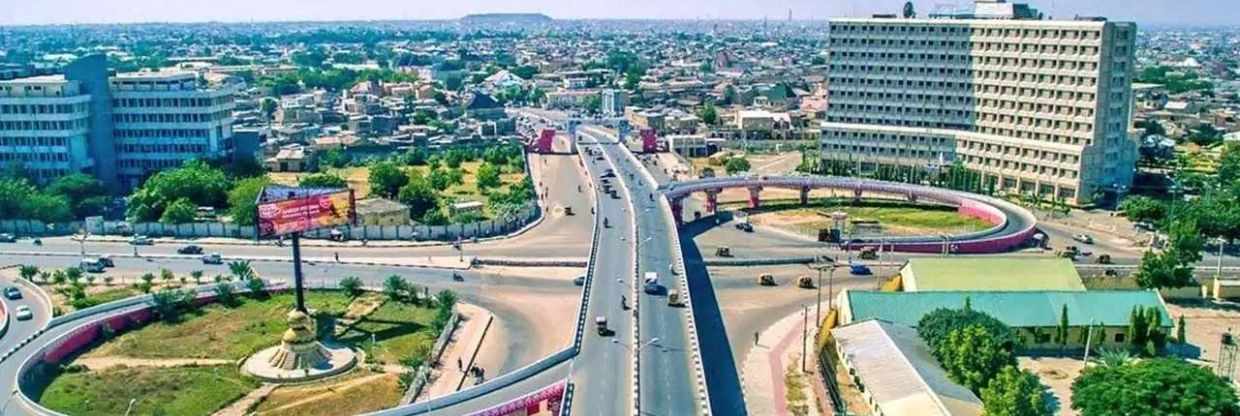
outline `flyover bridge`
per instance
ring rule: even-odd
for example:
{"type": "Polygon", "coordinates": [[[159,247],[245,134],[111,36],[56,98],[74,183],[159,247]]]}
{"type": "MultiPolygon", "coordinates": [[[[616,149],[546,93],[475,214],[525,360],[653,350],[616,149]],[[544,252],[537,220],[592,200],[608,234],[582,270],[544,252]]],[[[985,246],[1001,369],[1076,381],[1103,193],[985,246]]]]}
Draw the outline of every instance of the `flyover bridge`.
{"type": "Polygon", "coordinates": [[[960,214],[980,219],[992,224],[991,228],[967,234],[869,238],[852,239],[844,244],[850,248],[877,247],[892,251],[930,253],[946,252],[967,254],[1004,252],[1019,247],[1036,233],[1037,219],[1031,212],[1015,204],[996,198],[964,192],[919,185],[857,178],[826,176],[731,176],[670,183],[659,189],[667,199],[678,223],[683,219],[683,200],[696,193],[704,193],[706,197],[705,209],[711,214],[717,209],[718,195],[723,189],[747,189],[749,208],[761,207],[761,191],[766,188],[777,188],[798,190],[801,204],[808,204],[810,191],[817,189],[831,189],[851,192],[853,197],[859,199],[867,195],[901,196],[909,201],[929,201],[956,207],[960,214]]]}

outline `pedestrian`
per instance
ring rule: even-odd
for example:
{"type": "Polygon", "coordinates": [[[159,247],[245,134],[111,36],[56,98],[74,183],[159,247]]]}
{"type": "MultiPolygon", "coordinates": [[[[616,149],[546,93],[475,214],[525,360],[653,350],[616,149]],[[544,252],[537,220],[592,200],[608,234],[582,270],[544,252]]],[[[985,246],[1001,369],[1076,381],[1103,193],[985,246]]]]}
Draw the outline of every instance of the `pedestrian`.
{"type": "Polygon", "coordinates": [[[335,260],[338,264],[340,261],[340,259],[339,252],[335,252],[334,254],[335,260]]]}
{"type": "Polygon", "coordinates": [[[756,332],[754,334],[754,344],[755,346],[758,345],[759,339],[759,334],[760,333],[756,332]]]}
{"type": "Polygon", "coordinates": [[[458,369],[459,371],[463,371],[463,363],[461,358],[459,356],[457,359],[458,369]]]}

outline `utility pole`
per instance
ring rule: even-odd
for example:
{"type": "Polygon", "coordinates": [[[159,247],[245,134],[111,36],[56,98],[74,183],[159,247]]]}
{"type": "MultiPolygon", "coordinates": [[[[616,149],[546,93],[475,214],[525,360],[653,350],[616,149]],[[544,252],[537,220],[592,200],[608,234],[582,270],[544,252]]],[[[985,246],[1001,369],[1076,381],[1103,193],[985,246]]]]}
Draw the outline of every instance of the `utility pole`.
{"type": "Polygon", "coordinates": [[[803,304],[803,330],[802,343],[801,370],[803,374],[806,370],[806,353],[807,355],[806,347],[808,327],[807,316],[808,308],[803,304]]]}
{"type": "Polygon", "coordinates": [[[1084,355],[1083,360],[1083,368],[1087,367],[1089,356],[1090,350],[1090,346],[1092,342],[1092,334],[1094,326],[1092,321],[1088,329],[1084,355]]]}
{"type": "Polygon", "coordinates": [[[1222,272],[1222,262],[1224,251],[1224,247],[1226,242],[1221,236],[1218,239],[1219,248],[1217,257],[1216,262],[1216,277],[1221,278],[1222,272]]]}

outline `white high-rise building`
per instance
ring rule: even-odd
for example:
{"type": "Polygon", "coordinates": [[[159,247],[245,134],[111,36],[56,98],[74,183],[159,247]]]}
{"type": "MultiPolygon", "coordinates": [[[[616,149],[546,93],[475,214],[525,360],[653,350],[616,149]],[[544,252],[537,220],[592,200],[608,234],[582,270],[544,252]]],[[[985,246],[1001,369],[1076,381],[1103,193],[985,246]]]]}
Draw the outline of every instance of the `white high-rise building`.
{"type": "Polygon", "coordinates": [[[113,106],[114,134],[118,179],[123,188],[137,187],[145,177],[156,171],[178,166],[193,158],[217,158],[231,156],[234,146],[232,139],[232,112],[235,106],[232,91],[228,89],[211,89],[200,87],[194,72],[140,72],[115,75],[109,79],[113,106]]]}
{"type": "Polygon", "coordinates": [[[63,75],[50,75],[0,81],[0,166],[19,165],[25,173],[40,181],[44,181],[68,174],[87,170],[93,167],[95,160],[89,155],[89,107],[91,96],[83,91],[79,82],[65,79],[63,75]]]}
{"type": "Polygon", "coordinates": [[[934,15],[927,19],[886,17],[830,20],[828,107],[821,142],[823,162],[862,172],[894,167],[900,169],[934,169],[957,162],[981,175],[982,187],[1010,193],[1036,194],[1045,199],[1085,205],[1103,196],[1125,193],[1133,181],[1138,144],[1130,135],[1135,24],[1093,18],[1067,21],[1045,20],[1032,8],[999,0],[979,0],[973,13],[934,15]]]}

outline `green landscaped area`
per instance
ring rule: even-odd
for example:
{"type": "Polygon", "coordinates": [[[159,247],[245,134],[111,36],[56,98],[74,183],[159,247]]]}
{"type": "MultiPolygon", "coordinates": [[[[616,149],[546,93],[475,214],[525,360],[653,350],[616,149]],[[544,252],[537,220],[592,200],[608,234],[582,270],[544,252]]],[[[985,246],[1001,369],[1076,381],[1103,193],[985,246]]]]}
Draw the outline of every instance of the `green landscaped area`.
{"type": "MultiPolygon", "coordinates": [[[[724,203],[720,206],[740,209],[752,215],[753,224],[773,226],[816,238],[819,230],[832,227],[831,212],[847,212],[849,221],[877,221],[883,234],[900,236],[919,235],[956,234],[986,230],[994,225],[979,219],[960,215],[954,207],[937,205],[917,204],[895,201],[865,200],[859,203],[844,202],[837,200],[814,200],[807,206],[801,206],[797,201],[763,201],[763,206],[755,210],[748,209],[743,202],[724,203]]],[[[856,230],[850,225],[847,233],[855,233],[863,230],[856,230]]]]}
{"type": "Polygon", "coordinates": [[[345,376],[326,381],[280,387],[274,391],[258,404],[253,410],[257,416],[327,416],[360,414],[379,410],[398,405],[403,393],[398,381],[398,376],[394,374],[377,373],[364,369],[359,369],[345,376]]]}
{"type": "MultiPolygon", "coordinates": [[[[70,369],[55,378],[40,400],[45,406],[70,414],[105,415],[123,414],[129,398],[138,397],[151,401],[133,414],[159,414],[155,403],[162,405],[163,415],[209,415],[258,386],[258,381],[241,375],[235,366],[158,368],[152,367],[122,367],[93,371],[70,365],[70,369]]],[[[292,294],[278,294],[262,299],[241,297],[241,303],[233,307],[213,304],[188,312],[176,323],[154,322],[143,327],[117,336],[83,354],[84,358],[123,360],[128,358],[147,359],[213,359],[240,360],[259,350],[275,345],[286,328],[285,317],[295,302],[292,294]]],[[[367,354],[366,363],[398,365],[410,357],[425,357],[438,335],[433,326],[436,313],[433,307],[389,300],[352,325],[337,340],[367,354]]],[[[332,395],[322,393],[346,389],[353,392],[341,403],[355,401],[369,407],[360,412],[395,405],[401,391],[395,387],[395,374],[366,373],[367,380],[353,373],[341,379],[322,382],[318,390],[301,392],[321,399],[331,399],[332,395]]],[[[343,292],[307,292],[307,305],[311,309],[339,317],[349,311],[352,299],[343,292]]],[[[306,408],[293,399],[268,406],[273,414],[306,414],[306,408]]],[[[384,299],[371,294],[370,299],[384,299]]]]}
{"type": "Polygon", "coordinates": [[[113,416],[125,414],[130,399],[136,399],[131,415],[209,415],[259,386],[258,381],[240,375],[234,366],[213,366],[207,367],[154,368],[117,368],[106,370],[62,374],[55,379],[42,395],[41,404],[62,413],[77,416],[113,416]]]}

